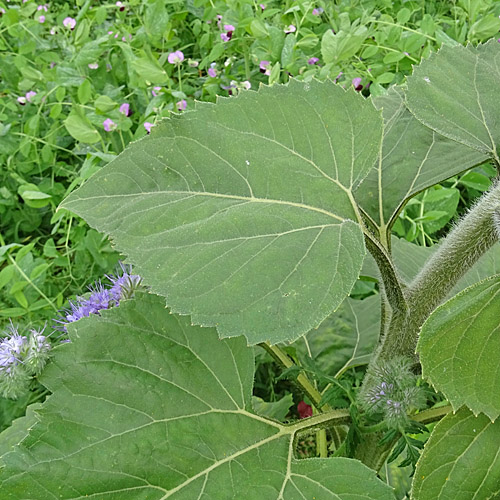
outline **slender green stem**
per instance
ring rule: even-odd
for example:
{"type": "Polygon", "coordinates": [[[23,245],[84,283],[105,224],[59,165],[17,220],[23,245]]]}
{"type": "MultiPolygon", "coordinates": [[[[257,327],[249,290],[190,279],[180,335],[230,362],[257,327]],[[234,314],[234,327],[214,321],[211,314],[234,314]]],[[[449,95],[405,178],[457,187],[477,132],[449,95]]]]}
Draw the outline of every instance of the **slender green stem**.
{"type": "MultiPolygon", "coordinates": [[[[304,373],[301,373],[297,376],[296,381],[300,388],[309,398],[318,409],[324,411],[331,410],[330,405],[322,405],[320,408],[321,395],[310,380],[304,373]]],[[[277,346],[266,342],[258,344],[265,350],[284,368],[288,369],[296,366],[292,359],[277,346]]]]}

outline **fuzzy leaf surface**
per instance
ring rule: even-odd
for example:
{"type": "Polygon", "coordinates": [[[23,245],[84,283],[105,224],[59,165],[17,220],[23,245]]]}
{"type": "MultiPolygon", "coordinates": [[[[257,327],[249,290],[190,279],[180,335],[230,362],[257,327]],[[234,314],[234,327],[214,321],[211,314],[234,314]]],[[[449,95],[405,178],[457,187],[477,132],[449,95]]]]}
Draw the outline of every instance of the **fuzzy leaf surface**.
{"type": "Polygon", "coordinates": [[[437,132],[457,142],[489,156],[498,162],[498,145],[500,141],[500,114],[498,103],[497,84],[500,78],[500,47],[495,38],[486,43],[475,47],[470,45],[466,47],[461,46],[451,47],[443,45],[438,53],[434,53],[414,69],[413,75],[407,79],[408,90],[406,95],[409,108],[416,118],[437,132]]]}
{"type": "Polygon", "coordinates": [[[69,328],[71,343],[59,347],[43,375],[43,382],[53,393],[37,412],[38,421],[21,444],[3,457],[5,467],[0,474],[2,499],[54,498],[67,499],[98,497],[103,499],[158,500],[162,499],[191,500],[198,498],[217,500],[239,498],[253,500],[327,498],[388,500],[393,498],[390,488],[377,479],[374,471],[352,459],[296,460],[293,456],[294,434],[306,424],[305,420],[286,426],[252,413],[250,409],[254,370],[253,350],[247,347],[243,337],[220,341],[215,330],[191,326],[187,318],[168,313],[162,297],[140,294],[134,300],[122,302],[119,307],[82,320],[69,328]]]}
{"type": "Polygon", "coordinates": [[[352,90],[347,92],[332,83],[291,81],[287,86],[262,87],[258,92],[242,92],[238,97],[219,100],[218,104],[198,103],[194,111],[166,120],[154,128],[151,135],[133,144],[67,199],[62,206],[83,217],[91,226],[110,235],[118,250],[124,253],[154,292],[164,296],[174,312],[191,315],[195,325],[216,326],[222,338],[244,334],[250,343],[291,341],[315,327],[340,305],[358,277],[365,251],[352,193],[370,169],[379,151],[382,137],[382,117],[370,102],[352,90]]]}
{"type": "Polygon", "coordinates": [[[383,111],[384,127],[383,147],[381,157],[357,190],[356,195],[360,205],[379,227],[391,225],[405,201],[417,193],[429,187],[487,160],[489,158],[484,154],[457,143],[420,123],[406,107],[402,90],[392,86],[386,94],[373,99],[375,106],[383,111]]]}
{"type": "Polygon", "coordinates": [[[465,404],[476,414],[483,412],[494,421],[500,414],[500,373],[498,369],[500,356],[500,276],[496,275],[468,288],[436,309],[422,327],[417,349],[420,354],[423,376],[428,379],[437,390],[442,391],[455,410],[465,404]]]}
{"type": "Polygon", "coordinates": [[[427,500],[431,499],[448,500],[493,499],[498,498],[500,481],[500,420],[493,423],[484,415],[474,416],[467,408],[462,408],[455,414],[449,414],[436,425],[418,462],[413,481],[412,500],[427,500]]]}

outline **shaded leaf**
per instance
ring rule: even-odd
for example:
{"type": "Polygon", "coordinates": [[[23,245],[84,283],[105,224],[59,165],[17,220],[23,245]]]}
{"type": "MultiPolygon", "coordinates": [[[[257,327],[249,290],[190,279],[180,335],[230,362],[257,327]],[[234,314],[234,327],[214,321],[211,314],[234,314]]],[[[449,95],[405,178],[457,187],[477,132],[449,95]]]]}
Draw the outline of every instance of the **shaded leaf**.
{"type": "Polygon", "coordinates": [[[371,168],[381,144],[381,117],[369,102],[352,90],[346,91],[331,83],[291,81],[287,86],[261,87],[259,92],[245,92],[234,98],[219,100],[218,104],[197,103],[196,110],[165,121],[154,128],[152,134],[128,147],[117,159],[103,168],[63,203],[64,207],[80,215],[92,226],[110,235],[119,250],[125,254],[156,293],[163,295],[174,312],[192,315],[193,323],[216,327],[223,338],[244,333],[250,343],[290,341],[318,326],[344,299],[357,279],[365,252],[362,233],[358,225],[352,192],[371,168]]]}
{"type": "MultiPolygon", "coordinates": [[[[380,300],[379,295],[367,297],[363,300],[346,299],[336,312],[326,319],[318,328],[308,333],[306,337],[315,365],[324,373],[328,375],[338,377],[350,367],[367,364],[377,343],[380,330],[380,300]]],[[[308,355],[304,342],[299,340],[296,345],[297,350],[303,357],[308,355]]]]}
{"type": "Polygon", "coordinates": [[[423,375],[438,391],[442,391],[455,410],[465,404],[476,414],[483,412],[494,421],[500,414],[500,378],[498,374],[498,361],[500,357],[500,277],[496,276],[485,280],[465,290],[436,309],[422,326],[417,348],[420,355],[423,375]]]}
{"type": "Polygon", "coordinates": [[[387,93],[372,99],[377,109],[382,109],[385,126],[381,159],[370,172],[355,193],[357,201],[379,227],[384,228],[391,225],[405,202],[417,193],[431,186],[487,160],[487,156],[455,142],[423,125],[412,115],[405,105],[403,91],[398,87],[391,87],[387,93]]]}
{"type": "Polygon", "coordinates": [[[292,394],[289,393],[279,400],[274,402],[266,402],[261,398],[254,396],[252,398],[252,404],[255,414],[280,421],[284,421],[291,407],[294,403],[292,394]]]}
{"type": "Polygon", "coordinates": [[[498,497],[500,478],[500,421],[493,423],[484,415],[476,417],[467,409],[463,408],[455,414],[449,414],[436,425],[425,447],[417,466],[413,481],[412,500],[427,500],[431,499],[448,500],[492,499],[498,497]]]}
{"type": "Polygon", "coordinates": [[[59,347],[43,376],[43,382],[53,393],[37,413],[38,422],[20,446],[3,457],[5,468],[0,472],[2,498],[9,499],[51,497],[66,499],[84,496],[123,500],[246,498],[250,500],[321,498],[326,496],[348,498],[352,495],[375,500],[393,499],[392,490],[376,478],[375,472],[355,460],[336,458],[329,459],[297,460],[293,457],[294,436],[308,421],[299,421],[289,427],[250,413],[254,366],[253,350],[247,347],[243,337],[220,341],[215,330],[190,326],[188,319],[171,314],[165,309],[163,298],[140,293],[135,300],[122,302],[119,307],[82,320],[70,326],[69,333],[72,342],[59,347]]]}
{"type": "Polygon", "coordinates": [[[469,46],[443,47],[414,69],[413,75],[407,78],[407,104],[416,118],[439,133],[459,143],[474,149],[493,158],[498,162],[497,146],[500,140],[500,118],[496,88],[500,75],[500,47],[496,40],[491,40],[485,44],[475,47],[469,46]]]}

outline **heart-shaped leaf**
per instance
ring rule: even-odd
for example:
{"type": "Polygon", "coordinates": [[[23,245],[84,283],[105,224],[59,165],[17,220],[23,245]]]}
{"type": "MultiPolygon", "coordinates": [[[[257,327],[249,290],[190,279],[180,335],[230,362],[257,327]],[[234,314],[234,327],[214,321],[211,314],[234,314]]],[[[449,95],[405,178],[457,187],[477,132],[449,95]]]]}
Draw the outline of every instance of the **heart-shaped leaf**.
{"type": "Polygon", "coordinates": [[[244,333],[250,343],[291,341],[315,327],[340,305],[358,277],[365,251],[357,210],[352,193],[371,168],[379,151],[382,133],[382,119],[371,103],[352,90],[347,92],[332,83],[292,81],[288,86],[263,87],[257,92],[243,92],[237,98],[221,99],[217,104],[197,103],[197,109],[168,120],[155,127],[151,135],[131,145],[114,161],[107,165],[63,203],[64,207],[80,215],[92,226],[110,235],[119,250],[125,254],[155,292],[164,296],[174,312],[192,315],[193,323],[216,327],[223,338],[244,333]]]}
{"type": "Polygon", "coordinates": [[[187,318],[169,314],[162,297],[140,294],[134,300],[122,302],[119,307],[79,321],[68,328],[71,342],[58,348],[43,375],[43,382],[53,393],[36,413],[38,420],[22,443],[2,458],[5,466],[0,473],[1,499],[42,498],[72,499],[89,497],[126,500],[192,500],[200,497],[209,500],[234,499],[265,500],[316,498],[359,498],[378,500],[394,500],[391,489],[376,478],[375,472],[355,460],[340,458],[299,460],[293,457],[295,435],[316,418],[326,418],[327,414],[285,425],[251,413],[251,399],[254,371],[253,349],[247,347],[243,337],[220,341],[215,330],[191,326],[187,318]]]}

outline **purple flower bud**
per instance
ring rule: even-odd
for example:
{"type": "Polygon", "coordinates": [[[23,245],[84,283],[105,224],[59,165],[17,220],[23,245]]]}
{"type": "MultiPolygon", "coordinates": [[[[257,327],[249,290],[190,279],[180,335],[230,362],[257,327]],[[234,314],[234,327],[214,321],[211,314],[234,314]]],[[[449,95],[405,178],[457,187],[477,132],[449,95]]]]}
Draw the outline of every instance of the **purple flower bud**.
{"type": "Polygon", "coordinates": [[[266,8],[266,5],[261,3],[260,5],[259,3],[260,8],[263,10],[267,9],[266,8]]]}
{"type": "Polygon", "coordinates": [[[316,57],[312,57],[308,59],[308,63],[309,65],[313,65],[317,63],[319,60],[320,59],[316,57]]]}
{"type": "Polygon", "coordinates": [[[321,7],[317,7],[319,8],[314,8],[312,12],[313,15],[317,16],[321,15],[324,11],[325,10],[321,7]]]}
{"type": "Polygon", "coordinates": [[[217,71],[214,67],[210,67],[207,72],[210,77],[215,78],[217,75],[217,71]]]}
{"type": "Polygon", "coordinates": [[[44,15],[40,15],[38,18],[38,22],[42,24],[45,23],[46,18],[45,17],[44,15]]]}
{"type": "Polygon", "coordinates": [[[171,64],[181,64],[184,59],[184,55],[182,51],[179,50],[168,54],[168,62],[171,64]]]}
{"type": "Polygon", "coordinates": [[[155,86],[152,91],[151,90],[153,96],[156,97],[159,93],[161,91],[162,87],[158,86],[155,86]]]}
{"type": "Polygon", "coordinates": [[[98,69],[99,66],[98,63],[89,63],[88,65],[89,69],[94,69],[92,70],[98,69]]]}
{"type": "Polygon", "coordinates": [[[176,107],[178,111],[183,111],[187,108],[187,104],[186,100],[182,100],[176,103],[176,107]]]}
{"type": "Polygon", "coordinates": [[[288,33],[292,33],[296,31],[296,27],[295,26],[291,24],[292,25],[290,25],[284,29],[284,32],[288,34],[288,33]]]}
{"type": "Polygon", "coordinates": [[[22,105],[25,105],[27,101],[26,98],[27,97],[21,96],[17,98],[18,103],[22,105]]]}
{"type": "Polygon", "coordinates": [[[146,122],[143,124],[148,134],[151,132],[152,127],[154,127],[154,124],[150,122],[146,122]]]}
{"type": "Polygon", "coordinates": [[[116,129],[116,125],[114,121],[109,118],[107,118],[103,123],[104,130],[108,132],[112,131],[116,129]]]}
{"type": "Polygon", "coordinates": [[[65,28],[69,28],[72,30],[74,29],[76,25],[76,21],[75,19],[70,17],[66,17],[63,21],[63,26],[67,27],[65,28]]]}
{"type": "Polygon", "coordinates": [[[118,7],[120,11],[124,11],[125,9],[125,5],[120,1],[118,1],[114,4],[118,7]]]}
{"type": "Polygon", "coordinates": [[[229,33],[232,35],[232,32],[231,32],[228,33],[221,33],[220,36],[222,41],[224,42],[228,42],[231,38],[229,35],[229,33]]]}

